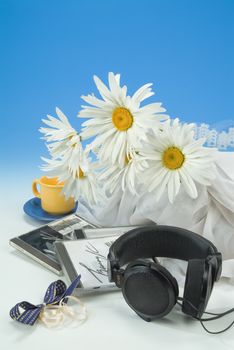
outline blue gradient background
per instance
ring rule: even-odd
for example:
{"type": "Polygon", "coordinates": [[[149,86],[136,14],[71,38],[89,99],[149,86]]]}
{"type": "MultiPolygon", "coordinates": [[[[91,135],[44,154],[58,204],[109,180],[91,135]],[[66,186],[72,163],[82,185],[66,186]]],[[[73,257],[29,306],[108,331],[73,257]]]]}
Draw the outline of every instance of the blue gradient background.
{"type": "Polygon", "coordinates": [[[183,120],[218,124],[222,127],[223,120],[234,120],[234,1],[222,0],[195,0],[146,0],[142,1],[122,0],[78,1],[52,1],[0,0],[0,31],[1,35],[0,74],[0,97],[1,135],[0,140],[1,174],[14,174],[21,169],[29,176],[36,176],[41,173],[38,167],[41,163],[40,156],[46,154],[46,149],[38,131],[42,119],[47,113],[53,115],[55,106],[59,106],[69,118],[73,126],[79,129],[80,121],[76,117],[81,105],[80,95],[96,91],[92,78],[94,73],[106,81],[108,71],[121,72],[122,81],[128,85],[130,93],[146,82],[153,82],[156,95],[151,100],[161,101],[172,117],[178,116],[183,120]]]}

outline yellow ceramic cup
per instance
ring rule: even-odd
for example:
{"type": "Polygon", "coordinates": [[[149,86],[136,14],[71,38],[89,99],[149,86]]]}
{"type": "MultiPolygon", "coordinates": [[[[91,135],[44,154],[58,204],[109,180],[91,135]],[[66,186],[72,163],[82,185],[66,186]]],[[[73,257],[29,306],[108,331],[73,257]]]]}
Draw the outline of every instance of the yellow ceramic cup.
{"type": "Polygon", "coordinates": [[[39,179],[35,179],[32,184],[32,190],[35,196],[41,199],[41,205],[43,209],[47,212],[51,214],[56,214],[56,215],[69,213],[75,206],[75,202],[73,198],[66,200],[64,196],[61,192],[64,185],[63,181],[59,183],[57,177],[51,178],[44,176],[39,179]],[[37,185],[40,185],[40,193],[38,190],[37,185]]]}

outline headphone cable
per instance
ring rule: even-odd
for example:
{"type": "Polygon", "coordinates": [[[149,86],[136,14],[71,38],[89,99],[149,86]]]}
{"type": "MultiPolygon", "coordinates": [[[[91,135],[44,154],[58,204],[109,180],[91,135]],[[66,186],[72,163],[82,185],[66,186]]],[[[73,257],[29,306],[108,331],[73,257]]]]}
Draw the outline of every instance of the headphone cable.
{"type": "MultiPolygon", "coordinates": [[[[210,333],[211,334],[219,334],[224,332],[231,328],[234,324],[234,321],[233,321],[225,328],[219,331],[215,332],[208,330],[205,326],[203,322],[205,322],[215,320],[220,318],[224,316],[233,312],[234,312],[234,308],[233,308],[221,313],[214,313],[205,311],[203,312],[204,314],[213,315],[213,317],[205,318],[197,317],[193,317],[197,320],[198,320],[206,332],[210,333]]],[[[198,308],[197,308],[189,301],[183,298],[179,297],[178,296],[178,300],[181,301],[185,302],[191,306],[194,310],[198,311],[198,308]]],[[[181,303],[177,301],[177,304],[181,306],[182,308],[182,304],[181,303]]]]}

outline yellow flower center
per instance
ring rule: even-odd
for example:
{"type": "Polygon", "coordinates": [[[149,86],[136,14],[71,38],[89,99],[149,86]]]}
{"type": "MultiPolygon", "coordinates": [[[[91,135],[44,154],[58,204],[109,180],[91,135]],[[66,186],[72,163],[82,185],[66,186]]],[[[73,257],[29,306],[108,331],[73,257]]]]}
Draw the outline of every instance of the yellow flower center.
{"type": "Polygon", "coordinates": [[[132,158],[131,157],[130,155],[126,154],[125,157],[125,165],[129,165],[128,164],[132,158]]]}
{"type": "Polygon", "coordinates": [[[120,131],[125,131],[131,127],[133,123],[133,117],[129,110],[123,107],[118,107],[113,111],[112,116],[112,121],[116,128],[120,131]]]}
{"type": "Polygon", "coordinates": [[[185,159],[184,155],[179,148],[175,147],[168,147],[164,152],[162,158],[163,163],[166,168],[173,170],[180,168],[183,164],[185,159]]]}
{"type": "Polygon", "coordinates": [[[74,135],[75,137],[75,133],[72,134],[69,136],[68,137],[69,142],[73,137],[74,135]]]}
{"type": "Polygon", "coordinates": [[[84,173],[80,167],[79,166],[79,170],[77,170],[76,175],[77,178],[81,179],[85,177],[84,173]]]}
{"type": "MultiPolygon", "coordinates": [[[[76,132],[73,133],[69,136],[67,138],[70,142],[72,140],[74,136],[78,135],[78,133],[74,133],[76,132]]],[[[71,143],[71,147],[73,147],[73,148],[77,145],[77,141],[76,139],[72,145],[71,143]]],[[[81,141],[81,136],[80,139],[81,141]]]]}

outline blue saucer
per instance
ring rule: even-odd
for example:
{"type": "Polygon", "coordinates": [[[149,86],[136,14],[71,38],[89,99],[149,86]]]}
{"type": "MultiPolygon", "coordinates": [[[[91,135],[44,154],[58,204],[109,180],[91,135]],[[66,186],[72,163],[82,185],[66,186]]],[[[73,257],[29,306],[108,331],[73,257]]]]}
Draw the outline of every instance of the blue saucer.
{"type": "Polygon", "coordinates": [[[76,205],[72,211],[66,214],[58,215],[56,215],[50,214],[43,210],[41,206],[41,201],[39,198],[35,197],[25,203],[23,207],[24,212],[31,217],[35,218],[35,219],[48,222],[51,221],[62,218],[67,215],[74,213],[76,211],[78,204],[78,202],[76,202],[76,205]]]}

